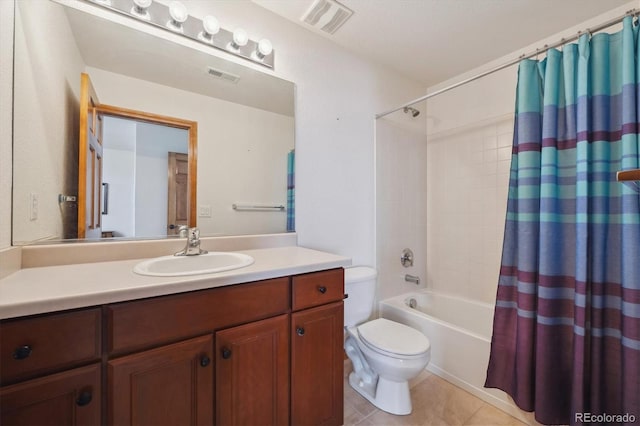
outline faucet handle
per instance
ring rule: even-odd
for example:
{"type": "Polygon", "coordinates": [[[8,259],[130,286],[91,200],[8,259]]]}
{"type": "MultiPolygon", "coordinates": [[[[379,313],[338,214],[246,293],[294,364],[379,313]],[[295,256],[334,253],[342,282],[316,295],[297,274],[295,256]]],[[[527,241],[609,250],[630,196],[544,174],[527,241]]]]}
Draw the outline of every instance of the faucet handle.
{"type": "Polygon", "coordinates": [[[200,230],[196,227],[192,227],[194,228],[188,228],[188,231],[189,239],[195,240],[199,240],[200,232],[200,230]]]}
{"type": "Polygon", "coordinates": [[[188,236],[189,232],[189,227],[186,225],[181,225],[178,229],[178,234],[180,238],[185,238],[188,236]]]}

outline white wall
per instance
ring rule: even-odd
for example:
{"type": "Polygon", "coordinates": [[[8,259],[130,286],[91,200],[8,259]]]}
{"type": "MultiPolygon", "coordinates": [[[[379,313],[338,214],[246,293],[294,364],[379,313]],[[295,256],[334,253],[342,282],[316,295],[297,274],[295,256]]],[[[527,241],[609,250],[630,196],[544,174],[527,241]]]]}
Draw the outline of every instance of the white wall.
{"type": "Polygon", "coordinates": [[[108,214],[102,216],[102,231],[112,231],[114,236],[130,236],[135,235],[134,198],[134,187],[135,153],[132,151],[105,148],[103,151],[104,159],[103,176],[104,182],[108,183],[108,214]]]}
{"type": "Polygon", "coordinates": [[[167,188],[168,184],[167,175],[167,166],[168,162],[167,158],[148,156],[138,156],[137,154],[135,164],[135,236],[142,237],[162,236],[167,234],[167,188]]]}
{"type": "Polygon", "coordinates": [[[133,206],[135,205],[134,188],[136,123],[132,121],[116,119],[105,117],[103,121],[103,181],[109,184],[109,197],[108,214],[102,216],[102,231],[113,231],[115,236],[133,236],[135,231],[135,219],[133,206]]]}
{"type": "Polygon", "coordinates": [[[188,132],[185,130],[143,123],[137,123],[136,129],[135,190],[135,233],[135,237],[145,237],[162,236],[167,234],[168,176],[168,152],[187,153],[188,143],[188,132]]]}
{"type": "MultiPolygon", "coordinates": [[[[25,44],[30,46],[28,55],[15,55],[15,73],[28,77],[15,80],[14,129],[14,177],[14,193],[22,196],[13,200],[13,233],[24,241],[30,241],[63,236],[62,222],[65,217],[75,224],[75,218],[68,215],[74,210],[58,204],[57,195],[72,192],[72,180],[77,181],[77,164],[78,83],[84,64],[78,52],[64,13],[52,1],[40,2],[20,2],[15,14],[29,7],[29,17],[38,17],[31,20],[16,18],[16,52],[26,52],[25,44]],[[29,193],[38,195],[38,220],[30,220],[29,193]],[[60,43],[39,43],[38,40],[61,39],[60,43]],[[24,176],[37,176],[36,180],[24,176]]],[[[2,55],[2,63],[11,62],[11,57],[2,55]]],[[[11,143],[10,139],[2,139],[3,146],[11,143]]],[[[2,216],[1,222],[10,221],[9,217],[2,216]]],[[[3,97],[3,107],[8,101],[3,97]]]]}
{"type": "Polygon", "coordinates": [[[0,250],[11,246],[11,211],[12,205],[11,201],[12,171],[12,114],[13,94],[12,90],[13,82],[13,61],[9,60],[13,55],[13,23],[14,3],[10,1],[0,1],[0,122],[0,199],[4,200],[0,204],[0,250]]]}

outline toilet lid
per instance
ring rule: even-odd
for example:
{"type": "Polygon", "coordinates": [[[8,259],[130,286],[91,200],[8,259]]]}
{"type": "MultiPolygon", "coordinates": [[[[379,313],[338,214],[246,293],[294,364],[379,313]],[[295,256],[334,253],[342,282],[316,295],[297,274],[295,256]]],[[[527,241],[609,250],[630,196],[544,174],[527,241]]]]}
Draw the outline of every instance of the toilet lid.
{"type": "Polygon", "coordinates": [[[389,353],[406,356],[423,354],[428,351],[430,347],[430,343],[426,336],[417,330],[402,324],[382,318],[380,318],[358,326],[358,333],[361,339],[371,347],[376,348],[389,353]]]}

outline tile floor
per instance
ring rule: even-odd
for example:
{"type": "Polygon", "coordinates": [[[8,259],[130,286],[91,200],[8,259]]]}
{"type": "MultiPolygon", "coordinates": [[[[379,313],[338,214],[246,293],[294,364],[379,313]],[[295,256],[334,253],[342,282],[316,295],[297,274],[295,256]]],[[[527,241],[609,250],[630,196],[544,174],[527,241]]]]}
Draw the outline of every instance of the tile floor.
{"type": "Polygon", "coordinates": [[[361,426],[414,425],[442,426],[455,425],[484,425],[488,426],[507,425],[526,425],[520,421],[465,391],[453,385],[436,375],[425,370],[411,382],[411,391],[413,411],[409,416],[395,416],[378,409],[352,389],[348,383],[348,374],[351,370],[348,360],[345,364],[345,372],[344,391],[345,395],[344,414],[344,426],[357,425],[361,426]]]}

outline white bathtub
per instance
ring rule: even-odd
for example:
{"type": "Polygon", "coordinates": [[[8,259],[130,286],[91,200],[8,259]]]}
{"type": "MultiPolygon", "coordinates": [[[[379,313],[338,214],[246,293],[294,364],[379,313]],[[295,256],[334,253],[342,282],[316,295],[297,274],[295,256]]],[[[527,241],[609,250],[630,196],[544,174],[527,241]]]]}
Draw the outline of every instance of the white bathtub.
{"type": "Polygon", "coordinates": [[[448,381],[521,420],[526,421],[524,415],[504,392],[494,389],[487,389],[483,387],[485,381],[490,349],[494,306],[457,297],[426,291],[417,291],[381,301],[379,305],[379,316],[408,325],[421,331],[427,336],[431,344],[431,359],[427,369],[448,381]],[[415,309],[409,306],[409,299],[415,299],[417,305],[415,309]]]}

